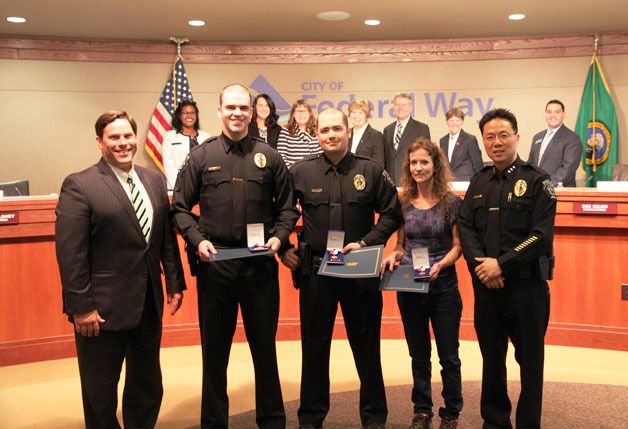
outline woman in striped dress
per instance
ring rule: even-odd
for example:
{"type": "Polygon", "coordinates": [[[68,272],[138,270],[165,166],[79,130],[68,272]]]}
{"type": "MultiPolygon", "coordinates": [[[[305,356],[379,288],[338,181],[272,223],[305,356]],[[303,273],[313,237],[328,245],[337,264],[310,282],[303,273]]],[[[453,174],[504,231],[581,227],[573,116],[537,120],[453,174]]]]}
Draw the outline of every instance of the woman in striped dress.
{"type": "Polygon", "coordinates": [[[296,162],[310,155],[323,153],[316,138],[315,127],[316,120],[311,107],[305,100],[299,99],[293,104],[288,122],[286,128],[282,129],[280,132],[277,144],[277,149],[282,157],[287,167],[290,168],[296,162]]]}

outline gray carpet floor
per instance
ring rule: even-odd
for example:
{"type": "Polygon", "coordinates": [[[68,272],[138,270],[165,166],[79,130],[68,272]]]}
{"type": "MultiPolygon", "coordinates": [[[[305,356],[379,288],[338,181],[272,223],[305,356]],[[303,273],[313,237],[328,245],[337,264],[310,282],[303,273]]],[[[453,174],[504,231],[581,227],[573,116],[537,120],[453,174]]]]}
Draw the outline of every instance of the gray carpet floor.
{"type": "MultiPolygon", "coordinates": [[[[608,429],[613,428],[628,429],[628,387],[620,386],[598,385],[555,382],[547,382],[544,387],[544,396],[542,429],[608,429]]],[[[361,427],[358,412],[358,391],[332,394],[330,412],[324,423],[324,429],[357,429],[361,427]]],[[[398,429],[407,428],[412,418],[412,408],[410,400],[411,385],[386,387],[389,412],[387,429],[398,429]]],[[[475,381],[463,382],[464,408],[459,420],[459,429],[473,429],[483,427],[479,411],[480,393],[480,381],[475,381]]],[[[254,410],[230,417],[230,429],[247,429],[256,427],[254,410]]],[[[296,415],[299,404],[296,400],[285,404],[288,421],[287,428],[298,428],[296,415]]],[[[440,383],[433,383],[434,414],[438,415],[438,407],[443,405],[440,395],[442,387],[440,383]]],[[[513,422],[519,387],[518,382],[510,382],[509,389],[510,398],[513,403],[513,422]]],[[[434,417],[434,426],[438,429],[439,419],[434,417]]]]}

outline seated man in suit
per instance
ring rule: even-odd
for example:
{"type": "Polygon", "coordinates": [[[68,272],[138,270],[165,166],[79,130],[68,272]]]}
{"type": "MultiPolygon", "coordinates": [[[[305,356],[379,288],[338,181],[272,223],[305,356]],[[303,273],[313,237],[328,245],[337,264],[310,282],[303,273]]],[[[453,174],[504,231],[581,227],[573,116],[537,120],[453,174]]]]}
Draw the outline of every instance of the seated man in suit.
{"type": "Polygon", "coordinates": [[[561,101],[554,99],[546,103],[545,116],[548,128],[536,134],[533,138],[529,156],[528,163],[539,167],[549,174],[554,185],[561,183],[566,187],[576,187],[575,173],[581,163],[582,149],[582,144],[579,136],[563,124],[564,116],[564,105],[561,101]]]}
{"type": "Polygon", "coordinates": [[[351,130],[350,151],[355,154],[368,157],[374,160],[384,167],[385,161],[383,137],[382,133],[372,128],[368,122],[371,110],[369,100],[356,100],[351,103],[348,108],[349,114],[353,127],[351,130]]]}
{"type": "Polygon", "coordinates": [[[159,356],[164,300],[161,277],[163,267],[170,313],[174,314],[181,305],[185,284],[176,238],[170,220],[165,178],[160,173],[133,165],[133,159],[137,150],[136,121],[124,111],[110,111],[101,115],[96,122],[96,140],[102,156],[99,162],[83,171],[69,175],[63,182],[56,211],[56,251],[62,285],[64,311],[74,326],[86,428],[121,428],[116,416],[117,402],[117,387],[123,362],[126,359],[126,374],[122,405],[124,428],[153,428],[157,420],[163,393],[159,356]]]}
{"type": "Polygon", "coordinates": [[[483,164],[482,157],[476,137],[465,132],[462,128],[464,120],[464,114],[459,108],[453,107],[446,114],[446,121],[449,131],[449,133],[440,139],[440,147],[449,162],[451,170],[455,180],[460,181],[469,181],[472,176],[483,168],[483,164]]]}
{"type": "Polygon", "coordinates": [[[402,168],[402,164],[406,156],[408,148],[414,141],[420,137],[430,140],[430,131],[428,125],[415,120],[411,116],[413,108],[413,99],[408,93],[400,93],[395,96],[393,102],[393,107],[396,117],[396,121],[388,125],[383,131],[386,158],[385,165],[386,169],[394,179],[396,186],[400,186],[400,179],[402,168]]]}

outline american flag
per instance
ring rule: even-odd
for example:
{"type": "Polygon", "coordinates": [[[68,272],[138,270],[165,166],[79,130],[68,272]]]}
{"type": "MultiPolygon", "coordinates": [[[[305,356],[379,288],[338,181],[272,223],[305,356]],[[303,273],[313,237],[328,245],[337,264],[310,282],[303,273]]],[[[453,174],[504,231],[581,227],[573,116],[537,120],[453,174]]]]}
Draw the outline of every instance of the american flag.
{"type": "Polygon", "coordinates": [[[172,129],[171,122],[175,110],[178,103],[187,99],[191,100],[193,99],[186,73],[180,56],[175,61],[171,75],[165,86],[153,112],[145,143],[145,149],[162,172],[164,172],[162,156],[162,142],[165,133],[172,129]]]}

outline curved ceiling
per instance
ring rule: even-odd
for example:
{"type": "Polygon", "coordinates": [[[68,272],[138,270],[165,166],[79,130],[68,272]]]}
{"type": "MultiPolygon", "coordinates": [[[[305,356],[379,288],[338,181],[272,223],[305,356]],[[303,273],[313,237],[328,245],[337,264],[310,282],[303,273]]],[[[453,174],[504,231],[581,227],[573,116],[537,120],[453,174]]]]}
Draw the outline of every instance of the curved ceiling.
{"type": "Polygon", "coordinates": [[[177,2],[164,0],[113,0],[101,1],[79,0],[52,1],[32,0],[3,0],[0,6],[0,34],[10,35],[138,40],[168,40],[169,36],[185,36],[191,41],[208,42],[284,41],[340,41],[473,38],[478,37],[518,37],[560,34],[585,34],[623,32],[628,30],[628,6],[625,0],[599,0],[595,1],[567,0],[544,1],[540,0],[390,0],[384,1],[352,0],[348,1],[236,0],[219,2],[206,0],[186,0],[177,2]],[[316,19],[318,12],[340,10],[351,13],[347,21],[330,22],[316,19]],[[13,24],[4,20],[8,16],[22,16],[28,20],[23,24],[13,24]],[[522,21],[509,21],[507,17],[512,13],[524,13],[528,17],[522,21]],[[192,18],[206,21],[205,27],[195,28],[186,24],[192,18]],[[364,19],[378,18],[382,24],[374,28],[364,25],[364,19]]]}

